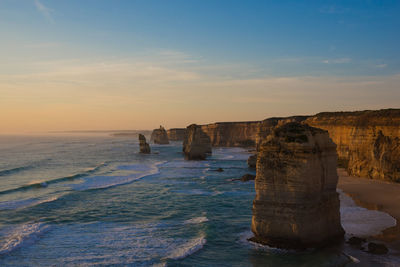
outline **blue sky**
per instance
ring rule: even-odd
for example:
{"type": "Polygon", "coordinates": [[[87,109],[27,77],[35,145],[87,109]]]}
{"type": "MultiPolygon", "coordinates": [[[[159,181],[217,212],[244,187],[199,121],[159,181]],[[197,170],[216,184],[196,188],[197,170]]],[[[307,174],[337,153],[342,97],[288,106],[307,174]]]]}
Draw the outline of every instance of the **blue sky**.
{"type": "MultiPolygon", "coordinates": [[[[193,101],[193,120],[200,123],[218,120],[260,119],[273,115],[303,114],[327,110],[378,108],[393,106],[400,101],[398,78],[400,73],[400,1],[202,1],[198,0],[164,1],[71,0],[65,1],[37,0],[0,0],[0,88],[10,109],[4,110],[12,113],[12,107],[29,103],[33,108],[44,103],[36,99],[38,93],[50,103],[72,104],[86,114],[82,107],[91,103],[75,103],[73,99],[66,100],[65,96],[70,94],[76,98],[83,97],[82,90],[103,95],[102,102],[109,97],[132,99],[132,103],[138,103],[137,96],[143,101],[152,101],[156,95],[164,97],[166,108],[176,109],[173,105],[193,101]],[[213,113],[204,116],[194,108],[200,108],[199,101],[206,107],[208,96],[221,99],[221,110],[213,106],[213,113]],[[248,113],[236,114],[232,106],[239,102],[249,109],[248,113]],[[182,99],[179,103],[167,101],[166,93],[182,99]],[[296,100],[283,101],[303,91],[296,100]],[[322,97],[306,102],[315,93],[322,97]],[[337,95],[329,93],[323,98],[327,90],[337,91],[337,95]],[[224,96],[232,97],[235,101],[228,103],[224,96]],[[244,100],[250,95],[258,96],[252,100],[244,100]],[[378,98],[374,89],[383,92],[378,98]],[[122,78],[115,74],[126,73],[122,78]],[[276,92],[280,90],[286,93],[280,95],[276,92]],[[18,96],[25,96],[23,102],[18,96]],[[293,85],[300,82],[299,88],[293,85]],[[349,89],[354,95],[348,95],[349,89]]],[[[184,126],[192,119],[181,115],[177,109],[171,116],[171,126],[184,126]]],[[[153,113],[152,124],[143,124],[134,119],[128,123],[146,127],[157,126],[161,114],[153,113]]],[[[59,127],[67,129],[80,127],[76,119],[59,127]]],[[[111,123],[109,127],[120,127],[128,122],[123,120],[118,124],[111,123]]],[[[17,124],[9,129],[18,129],[17,124]]],[[[105,110],[114,108],[106,105],[105,110]]],[[[92,129],[101,125],[93,124],[92,129]]],[[[121,109],[121,104],[113,109],[121,109]]]]}

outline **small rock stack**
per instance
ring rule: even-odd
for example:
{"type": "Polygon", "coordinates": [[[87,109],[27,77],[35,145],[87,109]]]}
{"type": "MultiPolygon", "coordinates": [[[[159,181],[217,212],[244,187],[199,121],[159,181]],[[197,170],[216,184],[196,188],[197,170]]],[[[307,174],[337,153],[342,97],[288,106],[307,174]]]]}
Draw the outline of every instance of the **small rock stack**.
{"type": "Polygon", "coordinates": [[[158,129],[154,129],[151,135],[150,141],[154,142],[156,144],[169,144],[169,140],[168,137],[167,132],[164,127],[160,126],[158,129]]]}
{"type": "Polygon", "coordinates": [[[139,134],[139,141],[140,153],[147,154],[149,154],[151,151],[149,144],[146,141],[146,139],[144,135],[143,134],[139,134]]]}

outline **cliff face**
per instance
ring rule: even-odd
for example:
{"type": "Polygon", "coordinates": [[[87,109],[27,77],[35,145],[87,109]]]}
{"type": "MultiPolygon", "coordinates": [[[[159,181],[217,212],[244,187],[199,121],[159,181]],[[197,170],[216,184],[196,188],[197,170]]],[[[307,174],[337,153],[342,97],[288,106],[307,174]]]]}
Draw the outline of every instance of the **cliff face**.
{"type": "Polygon", "coordinates": [[[253,122],[229,122],[217,123],[202,125],[201,128],[210,138],[212,146],[232,147],[239,146],[246,147],[250,147],[255,146],[255,144],[260,123],[258,120],[253,122]]]}
{"type": "Polygon", "coordinates": [[[139,134],[138,136],[139,140],[139,143],[140,153],[147,154],[149,154],[151,151],[149,144],[146,141],[146,139],[144,135],[143,134],[139,134]]]}
{"type": "Polygon", "coordinates": [[[202,128],[195,124],[191,124],[193,125],[188,126],[183,143],[183,150],[186,159],[191,160],[204,160],[209,153],[210,155],[212,151],[211,142],[209,136],[203,132],[202,128]]]}
{"type": "Polygon", "coordinates": [[[337,145],[337,149],[339,160],[351,175],[394,181],[400,181],[400,147],[399,143],[400,131],[400,109],[390,109],[386,110],[367,111],[349,112],[331,112],[321,113],[309,118],[305,122],[312,126],[327,130],[333,140],[337,145]]]}
{"type": "Polygon", "coordinates": [[[151,135],[151,137],[150,141],[154,142],[156,144],[169,144],[169,141],[167,133],[164,127],[160,126],[160,128],[158,129],[154,129],[151,135]]]}
{"type": "Polygon", "coordinates": [[[267,138],[260,144],[257,162],[257,175],[255,181],[256,196],[253,205],[252,231],[255,235],[253,241],[281,248],[299,248],[316,247],[328,244],[333,240],[342,238],[344,233],[340,223],[339,200],[336,188],[338,178],[336,170],[336,147],[326,131],[295,122],[283,125],[275,128],[267,138]]]}
{"type": "Polygon", "coordinates": [[[186,129],[184,128],[172,128],[167,131],[168,139],[171,141],[183,141],[185,136],[186,129]]]}

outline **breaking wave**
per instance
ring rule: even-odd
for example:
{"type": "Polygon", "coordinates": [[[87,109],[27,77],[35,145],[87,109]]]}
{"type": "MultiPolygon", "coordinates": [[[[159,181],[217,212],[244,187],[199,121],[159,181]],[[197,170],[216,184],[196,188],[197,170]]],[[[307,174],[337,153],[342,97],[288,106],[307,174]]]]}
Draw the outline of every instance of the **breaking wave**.
{"type": "Polygon", "coordinates": [[[23,246],[30,245],[36,242],[40,237],[42,235],[49,230],[50,226],[42,223],[30,223],[28,224],[21,225],[12,230],[10,234],[6,237],[1,239],[0,248],[0,255],[7,254],[23,246]]]}
{"type": "Polygon", "coordinates": [[[34,189],[38,189],[47,187],[48,185],[63,182],[85,177],[97,171],[101,168],[107,165],[108,164],[104,162],[92,168],[89,168],[82,172],[72,175],[44,181],[35,182],[15,188],[2,191],[0,191],[0,195],[29,190],[34,189]]]}

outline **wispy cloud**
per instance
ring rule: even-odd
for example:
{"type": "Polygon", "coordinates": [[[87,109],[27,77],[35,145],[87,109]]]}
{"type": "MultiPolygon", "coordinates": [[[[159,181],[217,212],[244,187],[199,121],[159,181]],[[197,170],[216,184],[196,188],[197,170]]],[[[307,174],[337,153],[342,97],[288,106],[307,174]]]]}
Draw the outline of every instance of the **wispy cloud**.
{"type": "Polygon", "coordinates": [[[327,14],[342,14],[350,11],[350,9],[348,8],[340,7],[335,5],[331,5],[329,6],[325,6],[319,9],[320,13],[327,14]]]}
{"type": "Polygon", "coordinates": [[[387,66],[387,64],[378,64],[374,66],[377,68],[386,68],[387,66]]]}
{"type": "Polygon", "coordinates": [[[45,6],[45,5],[38,0],[34,0],[34,3],[37,9],[46,19],[52,23],[54,23],[54,20],[52,16],[53,11],[54,10],[50,8],[45,6]]]}
{"type": "Polygon", "coordinates": [[[349,58],[338,58],[334,59],[327,59],[322,61],[322,63],[327,64],[341,64],[350,63],[351,61],[351,59],[349,58]]]}

